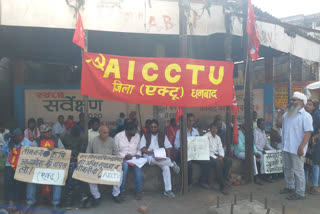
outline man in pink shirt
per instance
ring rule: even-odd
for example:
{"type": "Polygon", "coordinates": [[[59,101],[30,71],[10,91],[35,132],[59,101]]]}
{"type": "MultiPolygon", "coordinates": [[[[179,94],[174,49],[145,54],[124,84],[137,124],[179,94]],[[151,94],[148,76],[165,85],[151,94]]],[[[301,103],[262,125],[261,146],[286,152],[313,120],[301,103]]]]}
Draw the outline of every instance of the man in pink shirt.
{"type": "Polygon", "coordinates": [[[125,160],[131,160],[133,157],[140,158],[141,154],[140,147],[140,137],[138,133],[137,132],[137,125],[132,122],[130,122],[126,124],[125,130],[119,133],[115,136],[115,143],[117,146],[119,150],[120,155],[124,158],[122,172],[123,170],[123,176],[122,183],[120,189],[122,197],[122,199],[126,199],[125,198],[126,193],[125,192],[126,178],[129,166],[133,168],[135,176],[136,194],[135,193],[136,199],[137,200],[141,200],[142,198],[142,169],[135,165],[129,165],[127,161],[125,160]]]}
{"type": "Polygon", "coordinates": [[[36,126],[36,122],[34,118],[30,118],[28,121],[28,127],[29,128],[25,129],[24,134],[25,138],[26,138],[31,142],[33,142],[36,138],[40,137],[40,132],[38,128],[36,126]]]}

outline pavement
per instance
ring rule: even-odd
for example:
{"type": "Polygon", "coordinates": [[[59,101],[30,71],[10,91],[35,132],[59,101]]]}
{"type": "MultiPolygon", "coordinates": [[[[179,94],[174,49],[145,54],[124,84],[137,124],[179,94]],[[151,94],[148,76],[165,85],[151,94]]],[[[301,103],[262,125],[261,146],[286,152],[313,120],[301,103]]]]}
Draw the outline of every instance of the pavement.
{"type": "MultiPolygon", "coordinates": [[[[166,213],[183,214],[206,214],[213,213],[211,208],[216,206],[218,195],[221,204],[228,204],[232,203],[234,199],[234,195],[237,195],[237,201],[249,200],[251,191],[253,194],[253,199],[264,205],[266,197],[268,202],[268,207],[281,213],[283,204],[285,207],[285,214],[320,214],[320,195],[312,195],[306,194],[306,199],[298,201],[288,201],[285,195],[280,195],[279,190],[284,187],[284,181],[282,180],[272,183],[266,183],[262,186],[254,184],[249,184],[233,187],[230,195],[225,196],[212,188],[207,190],[195,185],[193,186],[192,190],[183,196],[175,191],[176,195],[175,199],[169,199],[163,196],[162,192],[144,192],[142,201],[136,201],[134,197],[134,193],[128,193],[126,201],[120,204],[114,202],[111,195],[111,188],[106,188],[102,189],[102,200],[100,205],[96,208],[84,209],[79,209],[75,206],[72,210],[63,212],[67,214],[82,213],[93,213],[97,214],[112,213],[127,213],[129,214],[142,213],[137,210],[142,206],[146,209],[145,213],[160,214],[166,213]]],[[[49,209],[45,208],[38,208],[32,213],[51,213],[49,209]]]]}

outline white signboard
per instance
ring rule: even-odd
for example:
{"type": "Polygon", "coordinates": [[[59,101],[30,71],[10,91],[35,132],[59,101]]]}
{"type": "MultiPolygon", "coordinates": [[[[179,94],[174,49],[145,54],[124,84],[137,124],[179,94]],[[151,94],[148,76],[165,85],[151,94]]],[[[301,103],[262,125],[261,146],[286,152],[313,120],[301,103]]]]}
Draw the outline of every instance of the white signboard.
{"type": "Polygon", "coordinates": [[[192,136],[187,138],[188,142],[188,161],[193,160],[210,160],[209,149],[209,141],[208,137],[202,136],[192,136]]]}
{"type": "MultiPolygon", "coordinates": [[[[69,115],[73,116],[75,121],[79,120],[78,116],[83,110],[83,96],[80,94],[80,90],[68,89],[58,89],[54,90],[48,89],[25,89],[25,123],[30,118],[43,118],[46,123],[56,123],[58,115],[63,115],[66,120],[69,115]]],[[[88,108],[89,106],[89,117],[96,117],[98,118],[107,125],[114,127],[120,112],[124,112],[127,118],[129,111],[136,111],[136,104],[131,104],[107,100],[103,100],[89,97],[88,108]]],[[[142,121],[148,118],[152,118],[153,111],[152,106],[141,105],[141,117],[142,121]]]]}
{"type": "Polygon", "coordinates": [[[266,174],[279,173],[283,172],[282,152],[281,150],[277,150],[275,151],[266,151],[266,153],[264,156],[264,164],[265,172],[266,174]]]}

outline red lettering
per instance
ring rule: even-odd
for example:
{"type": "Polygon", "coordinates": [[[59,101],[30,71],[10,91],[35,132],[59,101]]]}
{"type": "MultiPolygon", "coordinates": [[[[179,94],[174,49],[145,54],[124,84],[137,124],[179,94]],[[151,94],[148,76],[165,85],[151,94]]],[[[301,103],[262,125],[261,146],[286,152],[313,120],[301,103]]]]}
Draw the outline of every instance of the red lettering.
{"type": "Polygon", "coordinates": [[[59,99],[60,98],[64,98],[65,96],[64,97],[64,92],[59,92],[57,94],[59,99]]]}
{"type": "Polygon", "coordinates": [[[165,28],[166,30],[174,28],[173,27],[173,25],[171,21],[171,17],[166,15],[163,15],[164,25],[165,23],[165,28]]]}
{"type": "Polygon", "coordinates": [[[43,97],[41,96],[41,92],[36,92],[36,96],[39,98],[43,97]]]}
{"type": "Polygon", "coordinates": [[[154,16],[150,16],[149,21],[149,26],[151,27],[155,27],[156,26],[155,17],[154,16]]]}

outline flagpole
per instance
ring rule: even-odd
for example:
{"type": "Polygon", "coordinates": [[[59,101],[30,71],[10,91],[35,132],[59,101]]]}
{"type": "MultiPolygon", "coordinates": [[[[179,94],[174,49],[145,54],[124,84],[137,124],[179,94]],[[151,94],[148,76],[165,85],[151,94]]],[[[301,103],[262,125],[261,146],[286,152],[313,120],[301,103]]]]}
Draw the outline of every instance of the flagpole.
{"type": "Polygon", "coordinates": [[[243,54],[244,62],[244,66],[245,80],[244,84],[245,96],[244,100],[245,126],[245,162],[246,170],[245,168],[246,174],[245,172],[247,182],[250,183],[253,181],[253,136],[252,103],[251,97],[252,93],[252,76],[250,70],[250,66],[251,58],[249,58],[248,45],[249,37],[247,33],[248,8],[248,0],[244,0],[243,11],[243,40],[244,56],[243,54]]]}
{"type": "MultiPolygon", "coordinates": [[[[88,123],[89,119],[88,106],[88,96],[86,95],[84,95],[83,98],[84,115],[84,124],[85,122],[84,126],[85,136],[88,142],[88,123]]],[[[83,62],[83,54],[84,50],[86,53],[88,48],[88,43],[87,39],[88,35],[88,31],[85,30],[85,50],[81,49],[81,57],[83,62]]]]}
{"type": "MultiPolygon", "coordinates": [[[[231,29],[231,15],[225,9],[225,16],[226,30],[226,34],[224,42],[225,56],[225,60],[229,62],[232,62],[232,36],[230,31],[231,29]]],[[[231,106],[226,106],[226,146],[227,150],[226,152],[227,156],[232,156],[231,151],[232,134],[231,129],[231,106]]],[[[224,5],[226,2],[227,1],[224,1],[224,5]]]]}
{"type": "MultiPolygon", "coordinates": [[[[187,119],[186,110],[187,109],[183,108],[183,113],[182,120],[180,120],[180,138],[181,170],[181,177],[182,181],[181,186],[181,191],[182,195],[186,194],[188,191],[188,170],[187,149],[187,119]]],[[[187,22],[185,12],[185,1],[183,0],[179,0],[179,20],[180,18],[179,27],[179,52],[180,57],[188,57],[188,47],[187,26],[187,22]]]]}
{"type": "Polygon", "coordinates": [[[291,58],[291,54],[289,51],[288,56],[288,65],[289,63],[288,70],[288,103],[290,103],[290,101],[292,93],[292,71],[291,67],[292,68],[291,58]]]}

